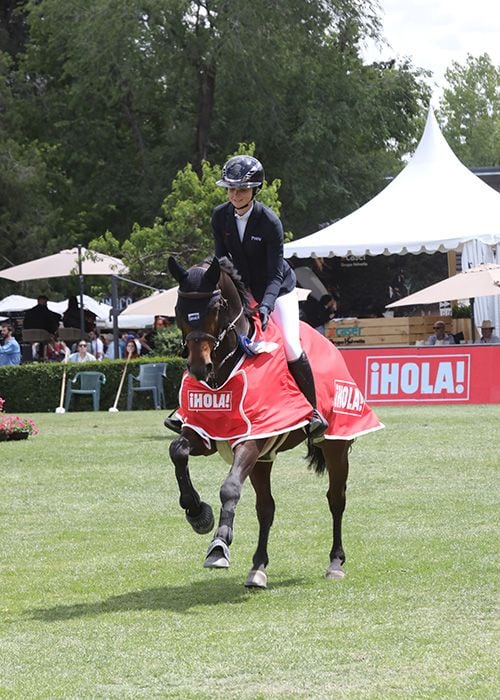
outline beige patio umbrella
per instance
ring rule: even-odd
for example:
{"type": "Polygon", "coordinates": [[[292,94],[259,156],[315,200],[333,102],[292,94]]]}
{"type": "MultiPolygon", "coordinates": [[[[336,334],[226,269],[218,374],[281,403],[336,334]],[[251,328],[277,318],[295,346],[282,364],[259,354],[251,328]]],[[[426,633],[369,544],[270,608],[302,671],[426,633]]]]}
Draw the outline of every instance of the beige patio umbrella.
{"type": "MultiPolygon", "coordinates": [[[[175,307],[177,300],[178,287],[177,286],[168,290],[160,292],[155,292],[150,296],[137,301],[127,306],[120,316],[144,315],[160,315],[170,317],[175,317],[175,307]]],[[[299,301],[306,299],[311,290],[307,289],[297,288],[297,292],[299,297],[299,301]]]]}
{"type": "Polygon", "coordinates": [[[474,337],[474,320],[473,309],[475,297],[500,295],[500,265],[489,263],[472,268],[445,279],[386,306],[386,308],[393,308],[411,305],[436,303],[442,301],[449,301],[467,298],[470,300],[473,337],[474,337]]]}
{"type": "Polygon", "coordinates": [[[484,264],[459,273],[423,289],[397,301],[387,305],[388,308],[419,304],[428,304],[459,299],[498,295],[500,294],[500,264],[484,264]]]}
{"type": "Polygon", "coordinates": [[[0,277],[16,282],[40,279],[44,279],[74,275],[119,275],[126,274],[128,270],[120,259],[87,250],[83,247],[76,247],[72,249],[63,250],[55,254],[34,260],[5,269],[0,270],[0,277]]]}
{"type": "Polygon", "coordinates": [[[129,305],[121,312],[120,316],[145,315],[175,317],[175,307],[177,300],[178,287],[177,286],[168,290],[159,292],[155,292],[150,296],[139,300],[129,305]]]}
{"type": "MultiPolygon", "coordinates": [[[[93,251],[89,251],[80,245],[76,247],[5,269],[0,270],[0,277],[16,282],[69,276],[73,275],[78,276],[80,289],[80,319],[81,331],[83,335],[83,310],[84,306],[83,297],[83,279],[85,275],[112,276],[113,289],[116,285],[116,276],[127,274],[129,270],[120,259],[93,251]]],[[[118,304],[113,304],[115,310],[118,304]]],[[[117,330],[115,334],[117,339],[117,330]]]]}

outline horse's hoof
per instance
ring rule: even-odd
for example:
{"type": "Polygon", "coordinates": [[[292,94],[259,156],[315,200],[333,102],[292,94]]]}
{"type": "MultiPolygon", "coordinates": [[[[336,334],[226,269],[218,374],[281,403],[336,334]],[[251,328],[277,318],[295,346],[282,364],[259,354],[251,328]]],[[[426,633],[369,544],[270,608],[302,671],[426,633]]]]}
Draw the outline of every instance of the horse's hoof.
{"type": "Polygon", "coordinates": [[[250,570],[245,585],[248,588],[252,588],[267,589],[267,576],[265,572],[261,570],[250,570]]]}
{"type": "Polygon", "coordinates": [[[213,511],[210,505],[204,502],[200,502],[200,513],[196,516],[191,516],[187,510],[185,514],[187,520],[195,532],[199,534],[207,534],[211,532],[214,526],[214,516],[213,511]]]}
{"type": "Polygon", "coordinates": [[[342,567],[342,561],[339,559],[334,559],[331,563],[326,572],[325,577],[328,579],[342,579],[345,577],[345,573],[342,567]]]}
{"type": "Polygon", "coordinates": [[[206,558],[204,564],[204,568],[216,568],[220,569],[229,567],[230,563],[230,557],[229,548],[223,540],[216,538],[211,543],[208,549],[206,558]]]}

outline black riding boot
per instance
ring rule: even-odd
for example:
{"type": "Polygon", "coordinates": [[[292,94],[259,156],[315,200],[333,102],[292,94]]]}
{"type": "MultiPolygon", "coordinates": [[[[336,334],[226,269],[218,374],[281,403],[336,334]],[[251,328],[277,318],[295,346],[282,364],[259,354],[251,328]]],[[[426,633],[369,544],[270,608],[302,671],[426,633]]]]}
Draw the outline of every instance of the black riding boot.
{"type": "Polygon", "coordinates": [[[296,383],[301,391],[312,406],[313,410],[312,416],[308,428],[308,433],[311,438],[318,439],[323,436],[328,426],[328,423],[317,409],[317,404],[314,378],[307,355],[304,351],[301,356],[296,360],[288,363],[289,369],[296,383]]]}

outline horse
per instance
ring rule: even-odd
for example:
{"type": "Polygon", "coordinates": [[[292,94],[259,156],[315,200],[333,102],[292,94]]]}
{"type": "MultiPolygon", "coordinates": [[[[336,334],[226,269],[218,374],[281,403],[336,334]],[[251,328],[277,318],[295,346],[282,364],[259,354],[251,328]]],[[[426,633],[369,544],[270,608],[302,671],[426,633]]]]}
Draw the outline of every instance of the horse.
{"type": "MultiPolygon", "coordinates": [[[[261,329],[257,311],[252,306],[238,273],[227,258],[207,260],[186,270],[171,256],[168,261],[169,270],[179,284],[175,321],[182,332],[187,367],[181,385],[179,414],[183,420],[181,434],[171,442],[169,451],[180,493],[180,504],[191,527],[199,534],[209,534],[214,528],[214,514],[210,505],[202,501],[191,480],[188,464],[189,457],[206,456],[219,452],[229,456],[230,469],[220,488],[221,505],[218,524],[207,551],[204,567],[217,569],[229,567],[235,513],[245,480],[249,478],[255,493],[257,518],[259,527],[257,544],[245,585],[249,588],[265,589],[267,585],[268,543],[275,512],[275,504],[271,490],[271,471],[277,454],[289,450],[306,441],[309,466],[319,474],[327,472],[329,485],[326,495],[333,522],[333,539],[325,578],[343,579],[346,557],[342,541],[342,521],[346,503],[346,487],[349,469],[349,452],[354,438],[329,439],[328,434],[318,441],[309,438],[306,431],[312,409],[302,396],[288,372],[284,353],[278,342],[273,352],[252,355],[250,339],[261,329]],[[272,394],[295,390],[301,410],[299,418],[292,416],[289,427],[260,425],[261,413],[254,418],[260,427],[253,431],[248,429],[248,415],[236,415],[232,434],[230,434],[232,416],[226,410],[229,398],[241,408],[244,393],[250,380],[241,368],[245,365],[267,373],[270,361],[281,363],[281,387],[272,394]],[[201,415],[202,425],[196,424],[201,415]]],[[[371,416],[366,432],[383,427],[368,408],[371,416]]],[[[340,355],[339,351],[319,333],[307,326],[310,332],[340,355]]],[[[261,382],[253,391],[252,407],[263,386],[261,382]]],[[[287,405],[294,405],[293,399],[286,399],[287,405]]],[[[265,338],[273,324],[269,323],[265,338]]]]}

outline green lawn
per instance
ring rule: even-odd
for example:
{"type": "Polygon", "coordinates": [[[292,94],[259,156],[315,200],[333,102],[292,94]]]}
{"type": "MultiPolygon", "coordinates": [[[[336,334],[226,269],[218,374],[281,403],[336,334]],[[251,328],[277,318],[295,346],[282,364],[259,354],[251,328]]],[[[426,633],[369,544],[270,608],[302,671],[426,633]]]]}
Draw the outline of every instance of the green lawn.
{"type": "MultiPolygon", "coordinates": [[[[327,480],[307,471],[302,447],[279,457],[274,470],[274,495],[278,509],[270,543],[269,590],[248,592],[243,586],[255,546],[257,529],[251,486],[246,486],[237,511],[231,568],[227,571],[205,570],[202,565],[210,536],[197,536],[185,522],[167,449],[171,436],[162,426],[163,412],[41,414],[33,416],[42,433],[24,442],[1,443],[0,658],[0,698],[424,698],[497,698],[498,636],[494,626],[497,597],[497,478],[500,437],[500,406],[377,408],[387,429],[358,440],[353,448],[344,529],[347,575],[343,581],[324,580],[331,540],[331,522],[325,496],[327,480]]],[[[191,461],[192,477],[203,499],[218,507],[218,490],[227,467],[217,457],[191,461]]]]}

